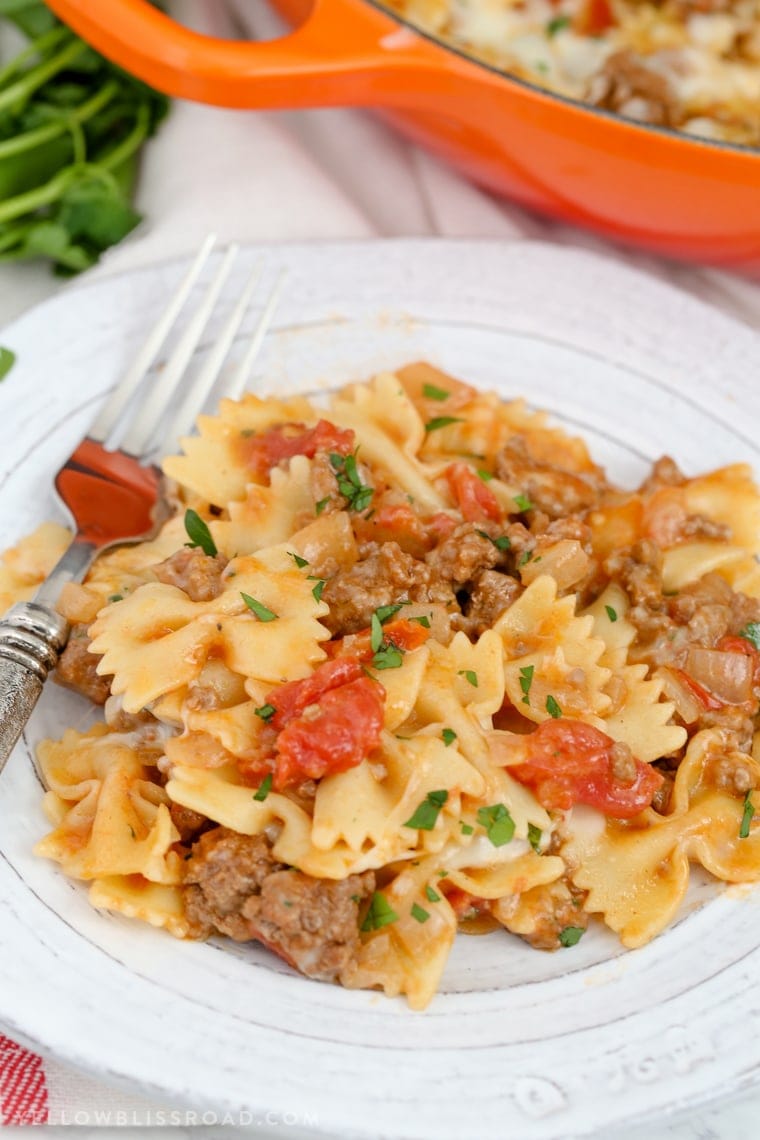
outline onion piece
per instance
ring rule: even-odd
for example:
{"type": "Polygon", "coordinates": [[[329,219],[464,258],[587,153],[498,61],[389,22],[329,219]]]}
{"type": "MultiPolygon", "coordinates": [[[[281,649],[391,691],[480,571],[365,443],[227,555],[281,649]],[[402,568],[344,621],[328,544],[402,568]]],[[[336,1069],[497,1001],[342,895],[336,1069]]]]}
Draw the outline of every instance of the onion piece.
{"type": "Polygon", "coordinates": [[[685,670],[694,680],[725,703],[732,705],[740,705],[752,698],[753,680],[753,660],[743,653],[700,648],[692,646],[688,652],[685,670]]]}
{"type": "Polygon", "coordinates": [[[697,722],[701,714],[704,710],[696,696],[674,671],[667,667],[662,667],[655,671],[654,677],[662,681],[662,689],[664,696],[674,704],[676,713],[685,725],[691,725],[697,722]]]}
{"type": "Polygon", "coordinates": [[[535,557],[520,567],[520,573],[523,584],[528,585],[542,574],[549,574],[556,580],[558,589],[565,590],[580,581],[588,571],[590,559],[576,539],[563,539],[543,549],[537,549],[535,557]]]}

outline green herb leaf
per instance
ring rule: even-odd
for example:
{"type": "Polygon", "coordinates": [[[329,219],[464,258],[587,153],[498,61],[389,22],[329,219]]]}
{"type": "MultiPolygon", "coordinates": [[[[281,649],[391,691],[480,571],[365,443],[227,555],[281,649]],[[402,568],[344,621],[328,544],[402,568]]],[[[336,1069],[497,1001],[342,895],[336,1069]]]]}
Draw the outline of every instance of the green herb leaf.
{"type": "Polygon", "coordinates": [[[744,839],[749,837],[751,823],[754,816],[754,808],[751,797],[751,790],[746,793],[744,801],[744,807],[742,819],[739,832],[739,838],[744,839]]]}
{"type": "Polygon", "coordinates": [[[365,510],[374,495],[374,488],[362,483],[358,471],[356,453],[345,456],[335,453],[330,453],[329,460],[335,474],[340,493],[347,501],[348,508],[357,512],[365,510]]]}
{"type": "Polygon", "coordinates": [[[523,513],[534,509],[534,506],[528,497],[522,494],[518,494],[520,495],[514,496],[514,500],[519,512],[523,513]]]}
{"type": "Polygon", "coordinates": [[[123,595],[117,593],[109,596],[108,599],[108,603],[115,603],[123,600],[123,595]]]}
{"type": "Polygon", "coordinates": [[[202,518],[192,509],[187,509],[184,518],[184,523],[186,532],[191,541],[185,545],[192,548],[201,548],[206,555],[212,557],[216,556],[218,551],[208,526],[202,518]]]}
{"type": "Polygon", "coordinates": [[[563,929],[559,934],[559,942],[564,947],[570,947],[575,945],[579,942],[585,931],[584,927],[568,926],[563,929]]]}
{"type": "Polygon", "coordinates": [[[430,917],[430,913],[416,903],[414,903],[411,908],[411,916],[419,923],[425,923],[430,917]]]}
{"type": "Polygon", "coordinates": [[[268,773],[263,780],[259,788],[253,796],[253,799],[258,802],[261,802],[265,801],[272,787],[273,777],[272,773],[268,773]]]}
{"type": "Polygon", "coordinates": [[[448,791],[442,790],[429,792],[424,800],[420,803],[410,819],[402,825],[419,830],[433,830],[440,812],[448,798],[448,791]]]}
{"type": "Polygon", "coordinates": [[[444,401],[449,398],[451,393],[448,391],[431,384],[427,383],[423,385],[422,393],[424,397],[430,399],[440,402],[444,401]]]}
{"type": "Polygon", "coordinates": [[[315,507],[315,513],[318,518],[330,502],[330,497],[329,495],[316,502],[315,507]]]}
{"type": "Polygon", "coordinates": [[[449,747],[457,738],[456,732],[450,728],[443,728],[441,735],[442,739],[446,747],[449,747]]]}
{"type": "Polygon", "coordinates": [[[385,897],[381,892],[375,892],[372,897],[368,911],[361,926],[362,932],[377,930],[398,920],[398,915],[392,908],[385,897]]]}
{"type": "Polygon", "coordinates": [[[302,557],[294,552],[288,552],[290,556],[294,559],[295,563],[298,568],[302,568],[308,566],[309,564],[308,560],[302,557]]]}
{"type": "Polygon", "coordinates": [[[400,667],[403,662],[403,652],[393,644],[383,644],[374,655],[371,663],[375,669],[380,670],[400,667]]]}
{"type": "Polygon", "coordinates": [[[460,827],[462,835],[472,835],[474,832],[474,827],[468,824],[463,821],[460,821],[460,827]]]}
{"type": "Polygon", "coordinates": [[[546,709],[552,718],[556,719],[562,717],[562,710],[555,698],[551,695],[548,695],[546,701],[546,709]]]}
{"type": "Polygon", "coordinates": [[[472,670],[460,670],[457,675],[464,676],[471,685],[476,688],[478,687],[478,677],[476,672],[472,670]]]}
{"type": "Polygon", "coordinates": [[[371,625],[370,646],[374,654],[380,650],[384,640],[381,622],[376,613],[371,614],[371,625]]]}
{"type": "Polygon", "coordinates": [[[505,535],[499,536],[495,538],[491,537],[488,533],[481,529],[477,529],[476,533],[489,541],[498,549],[503,552],[511,548],[511,541],[509,537],[505,535]]]}
{"type": "Polygon", "coordinates": [[[267,723],[276,713],[276,707],[269,703],[268,703],[254,709],[254,714],[267,723]]]}
{"type": "Polygon", "coordinates": [[[482,481],[487,482],[493,480],[495,476],[491,473],[484,469],[478,467],[477,472],[478,476],[480,477],[482,481]]]}
{"type": "Polygon", "coordinates": [[[425,895],[428,901],[435,903],[441,901],[441,896],[436,892],[432,886],[426,884],[425,891],[425,895]]]}
{"type": "Polygon", "coordinates": [[[440,417],[435,417],[425,424],[425,432],[428,433],[446,427],[453,423],[464,422],[462,417],[442,416],[440,417]]]}
{"type": "Polygon", "coordinates": [[[521,690],[523,693],[522,703],[530,704],[530,700],[529,696],[534,674],[534,665],[524,667],[520,668],[520,673],[519,682],[521,690]]]}
{"type": "Polygon", "coordinates": [[[605,609],[610,622],[616,622],[618,617],[617,611],[613,607],[609,605],[605,605],[605,609]]]}
{"type": "Polygon", "coordinates": [[[378,621],[384,625],[387,621],[401,610],[403,606],[410,603],[399,603],[395,604],[391,604],[379,607],[375,611],[378,621]]]}
{"type": "Polygon", "coordinates": [[[313,586],[312,592],[314,599],[319,602],[321,599],[324,588],[326,584],[326,581],[322,579],[319,579],[314,587],[313,586]]]}
{"type": "Polygon", "coordinates": [[[533,850],[538,853],[540,852],[540,846],[542,835],[542,830],[532,823],[528,823],[528,841],[533,850]]]}
{"type": "Polygon", "coordinates": [[[521,556],[518,563],[518,566],[523,566],[532,560],[533,556],[533,552],[526,549],[521,556]]]}
{"type": "Polygon", "coordinates": [[[241,591],[241,596],[246,605],[261,622],[269,622],[277,619],[278,615],[269,609],[259,601],[253,598],[249,595],[241,591]]]}
{"type": "Polygon", "coordinates": [[[546,25],[546,33],[549,38],[552,38],[560,32],[570,26],[571,20],[568,15],[564,14],[555,17],[548,21],[546,25]]]}
{"type": "Polygon", "coordinates": [[[427,629],[431,629],[431,624],[429,619],[425,615],[412,617],[409,620],[417,623],[427,629]]]}
{"type": "Polygon", "coordinates": [[[499,803],[478,809],[477,816],[478,822],[484,827],[491,843],[497,848],[510,842],[513,837],[515,829],[515,823],[509,811],[504,804],[499,803]]]}
{"type": "Polygon", "coordinates": [[[744,628],[740,630],[739,635],[749,641],[754,647],[760,651],[760,622],[749,622],[744,628]]]}
{"type": "Polygon", "coordinates": [[[0,346],[0,382],[8,375],[16,360],[16,355],[10,349],[0,346]]]}

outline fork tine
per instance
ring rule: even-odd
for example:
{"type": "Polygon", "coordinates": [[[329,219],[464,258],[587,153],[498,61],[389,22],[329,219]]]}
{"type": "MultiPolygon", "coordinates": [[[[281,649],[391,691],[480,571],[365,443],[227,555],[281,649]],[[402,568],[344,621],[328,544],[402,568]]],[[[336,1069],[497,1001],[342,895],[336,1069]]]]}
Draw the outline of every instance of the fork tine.
{"type": "Polygon", "coordinates": [[[156,379],[147,397],[121,440],[121,448],[129,454],[140,457],[147,453],[161,417],[168,407],[176,389],[183,383],[185,370],[210,318],[221,290],[230,272],[239,249],[238,245],[230,245],[204,297],[183,333],[163,371],[156,379]]]}
{"type": "Polygon", "coordinates": [[[226,388],[226,395],[231,399],[239,399],[246,390],[252,365],[259,351],[274,314],[282,292],[286,276],[286,270],[281,270],[266,304],[262,312],[248,348],[242,360],[238,366],[226,388]]]}
{"type": "Polygon", "coordinates": [[[216,241],[216,235],[210,234],[205,240],[194,260],[131,364],[89,430],[89,436],[101,443],[105,443],[154,360],[182,308],[216,241]]]}
{"type": "Polygon", "coordinates": [[[252,295],[262,273],[258,265],[251,274],[234,308],[204,365],[188,389],[177,410],[173,412],[169,423],[166,428],[160,451],[165,455],[177,450],[180,435],[190,430],[197,416],[200,412],[216,380],[246,313],[252,295]]]}

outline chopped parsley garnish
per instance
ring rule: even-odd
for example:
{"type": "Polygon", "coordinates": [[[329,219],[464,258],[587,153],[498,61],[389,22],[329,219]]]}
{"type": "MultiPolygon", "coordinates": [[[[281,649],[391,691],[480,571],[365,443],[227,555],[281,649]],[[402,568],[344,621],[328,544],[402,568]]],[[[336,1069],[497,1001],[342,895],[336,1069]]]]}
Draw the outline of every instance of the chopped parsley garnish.
{"type": "Polygon", "coordinates": [[[525,550],[519,559],[518,566],[523,566],[532,560],[533,556],[533,551],[525,550]]]}
{"type": "Polygon", "coordinates": [[[430,913],[416,903],[413,903],[411,910],[411,916],[418,922],[422,924],[430,918],[430,913]]]}
{"type": "Polygon", "coordinates": [[[744,628],[739,631],[739,636],[749,641],[756,649],[760,650],[760,622],[749,622],[744,628]]]}
{"type": "Polygon", "coordinates": [[[559,942],[564,947],[570,947],[575,945],[579,942],[585,931],[584,927],[568,926],[563,929],[559,934],[559,942]]]}
{"type": "Polygon", "coordinates": [[[491,473],[484,469],[478,467],[477,472],[478,476],[485,482],[491,481],[495,476],[491,473]]]}
{"type": "Polygon", "coordinates": [[[383,624],[400,611],[404,605],[410,603],[398,603],[396,604],[391,604],[379,607],[374,611],[374,615],[376,615],[379,622],[383,624]]]}
{"type": "Polygon", "coordinates": [[[476,688],[478,687],[478,677],[476,672],[472,670],[461,670],[457,672],[459,676],[464,676],[471,685],[476,688]]]}
{"type": "Polygon", "coordinates": [[[123,595],[118,593],[108,596],[108,603],[114,603],[123,600],[123,595]]]}
{"type": "Polygon", "coordinates": [[[425,398],[441,402],[449,398],[451,393],[448,391],[431,384],[427,383],[423,385],[422,393],[425,398]]]}
{"type": "Polygon", "coordinates": [[[522,494],[518,494],[520,495],[514,496],[514,500],[519,512],[526,512],[535,508],[529,498],[522,494]]]}
{"type": "Polygon", "coordinates": [[[450,728],[443,728],[441,735],[442,739],[446,747],[449,747],[457,737],[456,732],[450,728]]]}
{"type": "Polygon", "coordinates": [[[616,622],[618,618],[617,611],[613,607],[609,605],[605,605],[605,609],[608,617],[611,622],[616,622]]]}
{"type": "Polygon", "coordinates": [[[431,624],[429,618],[423,615],[421,616],[411,617],[409,620],[417,623],[427,629],[431,629],[431,624]]]}
{"type": "Polygon", "coordinates": [[[489,541],[498,549],[503,552],[511,548],[511,541],[509,537],[504,535],[493,538],[486,532],[484,530],[478,529],[476,533],[489,541]]]}
{"type": "Polygon", "coordinates": [[[405,822],[402,826],[423,830],[433,830],[440,811],[448,799],[448,790],[443,790],[427,792],[426,798],[420,803],[410,819],[405,822]]]}
{"type": "Polygon", "coordinates": [[[348,508],[359,513],[367,508],[374,494],[374,488],[362,483],[357,468],[356,452],[346,456],[335,453],[330,453],[329,460],[335,474],[340,494],[346,499],[348,508]]]}
{"type": "Polygon", "coordinates": [[[546,25],[546,33],[549,38],[553,38],[556,34],[570,26],[571,20],[568,15],[564,14],[555,17],[548,21],[546,25]]]}
{"type": "Polygon", "coordinates": [[[472,835],[474,832],[474,828],[472,825],[468,824],[463,821],[460,821],[460,827],[462,835],[472,835]]]}
{"type": "Polygon", "coordinates": [[[433,903],[441,901],[441,896],[436,892],[432,886],[428,885],[425,888],[425,895],[428,901],[433,903]]]}
{"type": "Polygon", "coordinates": [[[504,804],[499,803],[478,809],[477,816],[478,822],[485,828],[488,838],[495,847],[500,847],[510,842],[513,837],[515,829],[515,823],[509,811],[504,804]]]}
{"type": "Polygon", "coordinates": [[[376,612],[371,615],[370,642],[371,648],[374,654],[380,649],[383,642],[383,634],[381,622],[376,612]]]}
{"type": "Polygon", "coordinates": [[[3,380],[10,371],[16,360],[16,355],[8,348],[0,346],[0,380],[3,380]]]}
{"type": "Polygon", "coordinates": [[[268,703],[254,709],[255,715],[264,721],[267,722],[274,716],[277,710],[272,704],[268,703]]]}
{"type": "Polygon", "coordinates": [[[190,540],[186,545],[192,548],[200,547],[206,555],[212,557],[216,556],[218,551],[208,526],[195,510],[188,508],[185,513],[184,520],[185,529],[190,540]]]}
{"type": "Polygon", "coordinates": [[[391,643],[384,644],[375,652],[371,663],[375,669],[381,670],[400,667],[403,662],[403,652],[391,643]]]}
{"type": "Polygon", "coordinates": [[[530,705],[530,698],[529,696],[534,674],[534,665],[520,668],[520,675],[519,682],[521,690],[523,693],[522,703],[530,705]]]}
{"type": "Polygon", "coordinates": [[[319,602],[321,598],[323,590],[326,584],[326,580],[321,579],[317,579],[316,585],[313,587],[312,592],[314,599],[319,602]]]}
{"type": "Polygon", "coordinates": [[[754,814],[754,806],[752,802],[751,790],[746,793],[744,801],[744,807],[742,819],[739,832],[739,838],[744,839],[749,837],[750,831],[750,827],[754,814]]]}
{"type": "Polygon", "coordinates": [[[551,695],[548,695],[546,701],[546,710],[552,718],[556,719],[562,717],[562,710],[555,698],[551,695]]]}
{"type": "Polygon", "coordinates": [[[540,846],[542,835],[542,830],[532,823],[528,823],[528,842],[533,850],[538,853],[540,850],[540,846]]]}
{"type": "Polygon", "coordinates": [[[260,601],[241,591],[241,596],[246,605],[257,618],[262,622],[269,622],[277,619],[278,615],[264,605],[260,601]]]}
{"type": "Polygon", "coordinates": [[[330,501],[330,496],[327,496],[322,499],[316,502],[315,507],[315,512],[316,516],[320,516],[330,501]]]}
{"type": "Polygon", "coordinates": [[[377,930],[398,920],[398,915],[392,908],[385,897],[381,892],[375,892],[372,897],[369,908],[361,925],[362,932],[377,930]]]}
{"type": "Polygon", "coordinates": [[[425,424],[425,432],[429,433],[435,430],[441,429],[454,423],[464,422],[461,417],[443,416],[435,417],[425,424]]]}
{"type": "Polygon", "coordinates": [[[310,564],[309,563],[308,560],[302,557],[294,552],[288,552],[290,556],[294,559],[295,563],[298,568],[302,568],[310,564]]]}
{"type": "Polygon", "coordinates": [[[268,773],[263,780],[260,786],[253,796],[253,799],[258,802],[262,802],[265,801],[272,787],[273,777],[272,773],[268,773]]]}

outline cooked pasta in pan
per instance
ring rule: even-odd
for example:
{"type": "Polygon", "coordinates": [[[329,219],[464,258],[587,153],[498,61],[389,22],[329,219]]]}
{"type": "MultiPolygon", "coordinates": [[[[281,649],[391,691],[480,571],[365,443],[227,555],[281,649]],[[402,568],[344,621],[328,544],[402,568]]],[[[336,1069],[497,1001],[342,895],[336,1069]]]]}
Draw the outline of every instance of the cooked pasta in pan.
{"type": "MultiPolygon", "coordinates": [[[[66,587],[59,606],[73,629],[58,677],[103,706],[104,720],[85,732],[70,729],[39,747],[51,829],[35,850],[89,886],[92,905],[157,925],[180,937],[257,941],[309,977],[353,988],[379,988],[422,1009],[436,993],[457,931],[503,933],[563,954],[583,937],[590,920],[603,922],[633,949],[668,926],[685,896],[692,863],[731,883],[760,879],[760,835],[753,797],[760,778],[755,731],[760,690],[760,496],[744,464],[686,478],[668,457],[632,492],[613,486],[582,443],[519,400],[505,402],[421,363],[339,390],[320,408],[303,398],[225,401],[163,466],[178,509],[154,540],[109,551],[95,563],[84,584],[66,587]]],[[[62,535],[49,529],[6,556],[0,587],[10,599],[34,588],[62,535]]]]}

